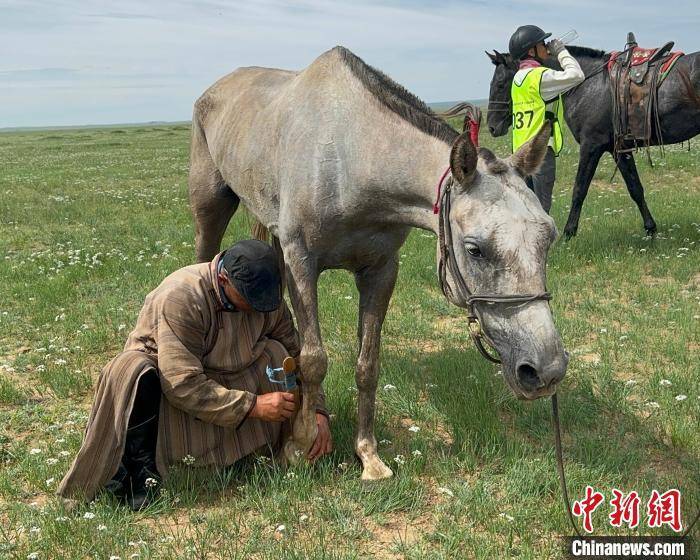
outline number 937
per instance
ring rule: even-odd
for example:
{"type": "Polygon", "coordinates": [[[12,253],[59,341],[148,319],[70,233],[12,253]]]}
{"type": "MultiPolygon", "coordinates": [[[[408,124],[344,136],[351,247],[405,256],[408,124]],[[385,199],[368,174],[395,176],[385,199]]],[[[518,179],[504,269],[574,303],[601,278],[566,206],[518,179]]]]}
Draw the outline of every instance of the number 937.
{"type": "Polygon", "coordinates": [[[520,111],[513,114],[513,129],[521,129],[525,127],[530,127],[534,116],[534,111],[530,110],[531,111],[520,111]]]}

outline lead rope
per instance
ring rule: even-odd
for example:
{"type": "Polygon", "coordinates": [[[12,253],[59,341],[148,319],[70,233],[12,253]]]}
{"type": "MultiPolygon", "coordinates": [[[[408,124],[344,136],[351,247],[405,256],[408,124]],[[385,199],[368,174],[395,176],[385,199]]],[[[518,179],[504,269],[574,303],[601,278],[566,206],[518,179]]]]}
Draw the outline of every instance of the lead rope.
{"type": "MultiPolygon", "coordinates": [[[[557,464],[557,468],[559,476],[561,491],[565,507],[571,526],[578,537],[583,537],[577,527],[571,507],[567,488],[563,460],[563,453],[561,440],[560,423],[558,405],[557,393],[554,393],[551,398],[552,404],[552,414],[557,464]]],[[[681,536],[684,540],[693,529],[700,519],[700,507],[693,520],[681,536]]]]}
{"type": "Polygon", "coordinates": [[[583,537],[575,522],[570,503],[567,487],[563,462],[563,453],[561,440],[560,425],[558,406],[557,393],[554,393],[551,398],[552,406],[553,429],[554,433],[556,457],[557,461],[557,468],[559,477],[561,492],[564,502],[565,509],[567,513],[571,526],[578,537],[583,537]]]}

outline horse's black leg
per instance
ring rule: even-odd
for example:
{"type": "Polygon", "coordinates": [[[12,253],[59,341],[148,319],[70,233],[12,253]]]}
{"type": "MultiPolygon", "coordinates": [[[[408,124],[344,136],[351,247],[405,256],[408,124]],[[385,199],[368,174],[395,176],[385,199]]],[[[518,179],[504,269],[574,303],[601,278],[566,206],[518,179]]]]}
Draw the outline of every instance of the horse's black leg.
{"type": "Polygon", "coordinates": [[[564,231],[565,238],[569,239],[576,234],[578,227],[582,205],[587,195],[590,184],[593,177],[599,161],[604,151],[604,147],[597,145],[581,145],[579,164],[572,197],[572,203],[567,222],[564,231]]]}
{"type": "Polygon", "coordinates": [[[632,154],[620,154],[617,160],[617,164],[625,181],[629,193],[631,197],[637,205],[643,219],[645,229],[648,235],[655,235],[657,226],[646,204],[643,187],[639,178],[634,158],[632,154]]]}

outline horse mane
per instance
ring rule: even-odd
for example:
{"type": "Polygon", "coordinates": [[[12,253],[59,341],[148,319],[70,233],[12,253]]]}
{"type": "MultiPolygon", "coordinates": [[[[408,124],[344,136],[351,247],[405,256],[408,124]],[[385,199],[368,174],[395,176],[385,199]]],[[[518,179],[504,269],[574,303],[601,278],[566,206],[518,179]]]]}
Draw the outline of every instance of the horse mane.
{"type": "Polygon", "coordinates": [[[333,50],[370,93],[384,106],[412,125],[424,132],[449,144],[453,143],[459,135],[453,128],[435,114],[426,103],[382,72],[364,62],[363,60],[347,49],[341,46],[337,46],[333,50]]]}
{"type": "Polygon", "coordinates": [[[610,54],[603,50],[580,46],[567,45],[566,48],[572,56],[576,57],[580,56],[599,59],[605,59],[609,58],[610,54]]]}

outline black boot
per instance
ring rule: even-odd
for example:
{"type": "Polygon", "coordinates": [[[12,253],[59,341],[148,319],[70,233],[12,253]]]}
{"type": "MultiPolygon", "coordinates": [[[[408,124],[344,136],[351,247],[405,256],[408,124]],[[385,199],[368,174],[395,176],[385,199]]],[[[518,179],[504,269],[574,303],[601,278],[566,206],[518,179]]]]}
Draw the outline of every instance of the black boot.
{"type": "Polygon", "coordinates": [[[127,488],[131,485],[131,478],[122,460],[117,471],[117,472],[105,486],[106,490],[120,500],[126,499],[127,488]]]}
{"type": "Polygon", "coordinates": [[[140,424],[128,429],[123,460],[125,468],[128,473],[128,479],[125,496],[127,503],[132,510],[137,511],[147,507],[153,500],[157,494],[161,479],[156,467],[157,415],[140,424]]]}
{"type": "Polygon", "coordinates": [[[124,453],[118,474],[122,472],[121,465],[127,476],[121,480],[124,487],[124,498],[131,509],[136,511],[148,506],[156,496],[161,480],[156,468],[156,449],[158,430],[158,419],[161,396],[161,389],[159,379],[155,369],[143,374],[139,380],[132,410],[129,420],[126,436],[124,453]]]}

